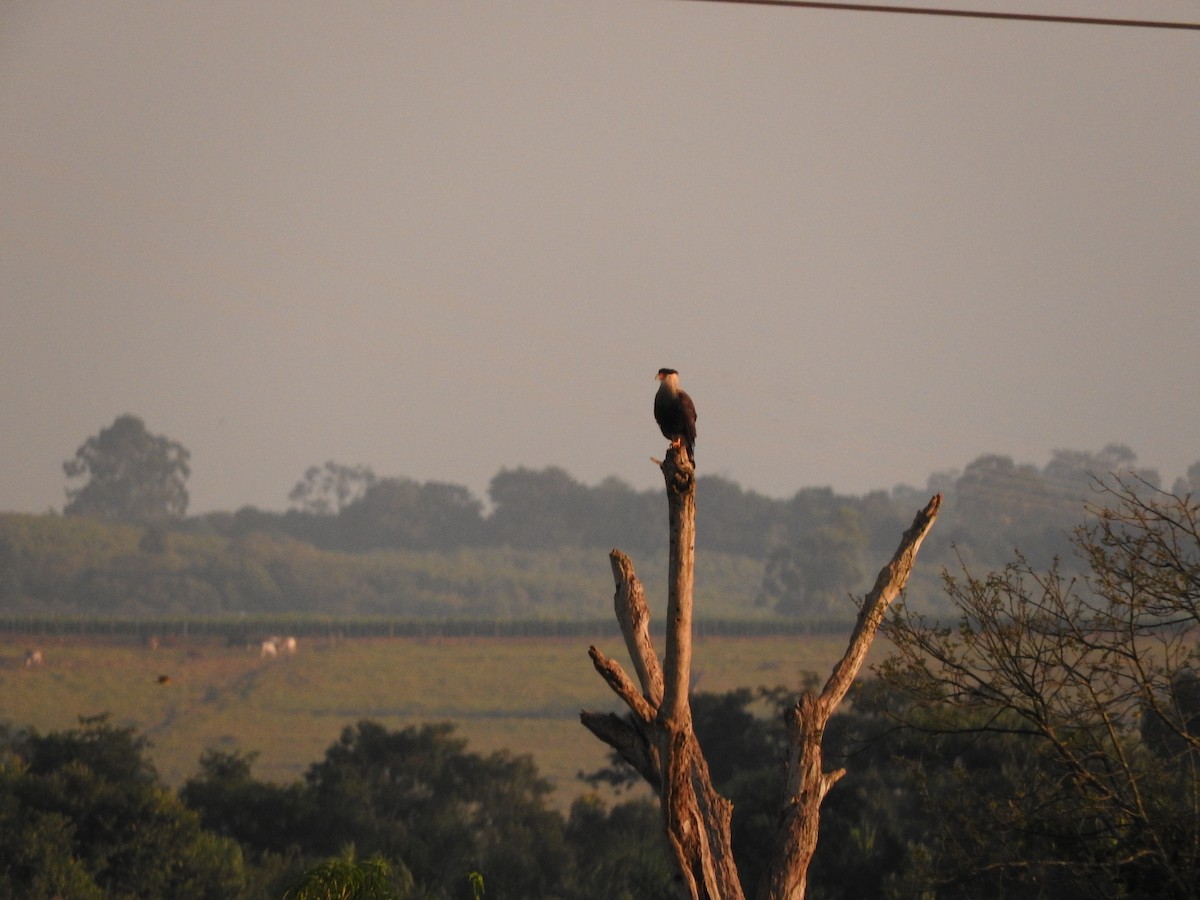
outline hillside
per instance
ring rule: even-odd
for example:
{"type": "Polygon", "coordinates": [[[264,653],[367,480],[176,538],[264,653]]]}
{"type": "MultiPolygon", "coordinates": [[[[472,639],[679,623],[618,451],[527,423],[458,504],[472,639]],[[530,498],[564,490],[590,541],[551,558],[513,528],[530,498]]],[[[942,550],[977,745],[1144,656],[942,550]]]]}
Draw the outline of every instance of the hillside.
{"type": "MultiPolygon", "coordinates": [[[[608,615],[612,586],[607,553],[615,546],[632,555],[653,604],[662,597],[666,554],[662,491],[635,491],[612,478],[590,487],[554,468],[501,471],[492,482],[490,512],[462,486],[364,475],[358,491],[335,502],[305,493],[301,506],[279,514],[250,508],[189,518],[158,518],[148,526],[77,515],[0,514],[0,614],[212,617],[295,614],[403,619],[592,620],[608,615]]],[[[966,565],[976,575],[1004,566],[1018,549],[1034,566],[1044,567],[1057,557],[1072,566],[1071,530],[1087,518],[1087,506],[1106,471],[1154,487],[1157,473],[1135,468],[1133,451],[1115,444],[1096,454],[1059,450],[1043,469],[996,455],[982,456],[958,472],[932,475],[925,491],[902,486],[857,497],[840,495],[827,488],[804,488],[785,501],[767,498],[716,475],[697,478],[698,516],[696,593],[699,615],[711,618],[790,621],[842,621],[855,613],[852,597],[864,593],[916,511],[935,490],[944,493],[942,513],[909,586],[908,603],[928,613],[946,608],[939,573],[966,565]]]]}
{"type": "MultiPolygon", "coordinates": [[[[77,517],[4,514],[0,518],[0,611],[40,615],[71,614],[90,616],[218,616],[291,613],[412,618],[595,619],[610,614],[612,580],[606,551],[590,548],[519,549],[508,547],[467,547],[445,550],[379,550],[357,553],[321,549],[292,537],[255,532],[238,536],[172,531],[152,550],[144,549],[146,530],[137,526],[103,523],[77,517]]],[[[763,561],[726,553],[709,553],[697,562],[697,600],[711,617],[763,617],[769,613],[754,604],[763,576],[763,561]]],[[[666,557],[661,552],[637,561],[651,598],[665,595],[666,557]]]]}

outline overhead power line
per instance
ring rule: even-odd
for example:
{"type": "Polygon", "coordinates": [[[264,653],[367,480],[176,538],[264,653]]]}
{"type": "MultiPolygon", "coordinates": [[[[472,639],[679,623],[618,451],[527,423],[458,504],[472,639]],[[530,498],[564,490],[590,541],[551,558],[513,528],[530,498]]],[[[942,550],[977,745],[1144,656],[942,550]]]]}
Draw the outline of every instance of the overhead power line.
{"type": "Polygon", "coordinates": [[[891,13],[988,19],[1148,28],[1200,30],[1200,23],[1162,21],[1022,13],[994,12],[956,9],[834,2],[818,2],[814,0],[688,0],[688,2],[701,2],[786,7],[809,8],[830,10],[891,13]]]}

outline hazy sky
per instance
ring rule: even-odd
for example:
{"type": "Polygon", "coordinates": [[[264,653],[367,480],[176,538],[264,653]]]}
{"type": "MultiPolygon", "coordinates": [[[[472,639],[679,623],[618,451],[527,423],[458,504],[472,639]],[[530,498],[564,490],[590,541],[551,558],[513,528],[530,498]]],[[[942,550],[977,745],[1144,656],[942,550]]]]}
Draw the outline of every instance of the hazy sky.
{"type": "MultiPolygon", "coordinates": [[[[659,482],[648,458],[665,450],[650,413],[657,368],[675,366],[699,409],[698,467],[777,497],[814,484],[852,493],[910,483],[992,451],[1042,465],[1056,447],[1089,450],[1124,441],[1170,482],[1200,457],[1200,33],[1037,24],[645,0],[534,0],[355,3],[39,3],[0,2],[0,509],[42,511],[64,503],[62,463],[87,438],[127,411],[192,450],[191,509],[280,508],[307,466],[329,460],[370,465],[379,474],[463,483],[480,495],[501,467],[560,465],[588,484],[613,474],[641,489],[659,482]]],[[[1200,1],[962,0],[965,8],[1200,20],[1200,1]]]]}

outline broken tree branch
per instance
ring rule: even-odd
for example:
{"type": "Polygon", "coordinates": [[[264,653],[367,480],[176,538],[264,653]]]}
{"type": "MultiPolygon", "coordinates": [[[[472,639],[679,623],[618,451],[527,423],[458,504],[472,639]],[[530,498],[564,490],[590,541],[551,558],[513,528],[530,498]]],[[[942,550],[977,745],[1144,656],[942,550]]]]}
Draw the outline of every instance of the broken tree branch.
{"type": "Polygon", "coordinates": [[[639,719],[647,723],[655,718],[657,710],[636,688],[619,664],[605,655],[593,645],[589,650],[589,654],[593,661],[593,665],[609,686],[626,704],[639,719]]]}
{"type": "Polygon", "coordinates": [[[610,551],[610,562],[616,587],[614,598],[615,613],[645,697],[656,708],[660,705],[663,697],[663,673],[649,632],[650,617],[643,587],[634,570],[632,561],[618,549],[610,551]]]}
{"type": "Polygon", "coordinates": [[[762,900],[801,900],[805,896],[808,870],[817,843],[820,807],[830,788],[844,775],[844,770],[824,771],[822,746],[825,726],[855,680],[888,608],[902,592],[915,562],[917,551],[936,519],[943,498],[939,493],[918,513],[889,563],[882,569],[864,601],[846,651],[832,671],[820,694],[807,690],[787,715],[789,739],[786,786],[776,835],[774,859],[757,893],[762,900]]]}

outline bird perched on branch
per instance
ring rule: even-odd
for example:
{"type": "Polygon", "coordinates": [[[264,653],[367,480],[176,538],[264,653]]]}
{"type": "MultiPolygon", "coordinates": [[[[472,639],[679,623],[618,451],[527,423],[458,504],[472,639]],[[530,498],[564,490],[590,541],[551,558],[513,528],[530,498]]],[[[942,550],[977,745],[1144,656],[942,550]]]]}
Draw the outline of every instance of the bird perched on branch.
{"type": "Polygon", "coordinates": [[[655,376],[661,383],[654,400],[654,412],[655,418],[664,436],[671,441],[671,447],[684,446],[689,460],[694,465],[694,450],[697,414],[691,397],[679,387],[678,371],[662,367],[655,376]]]}

